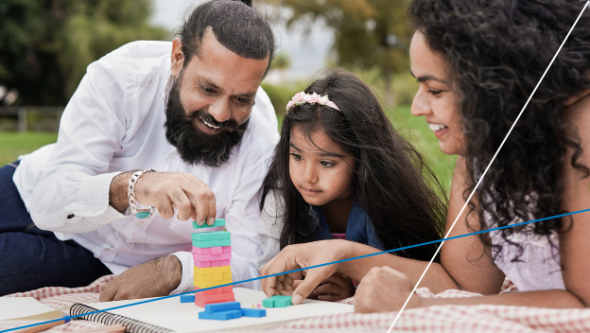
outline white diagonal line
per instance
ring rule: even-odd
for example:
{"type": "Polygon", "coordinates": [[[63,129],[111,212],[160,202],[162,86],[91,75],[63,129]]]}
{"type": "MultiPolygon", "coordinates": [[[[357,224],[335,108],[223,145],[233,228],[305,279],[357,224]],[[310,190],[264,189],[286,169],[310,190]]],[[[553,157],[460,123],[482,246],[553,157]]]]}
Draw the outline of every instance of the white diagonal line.
{"type": "MultiPolygon", "coordinates": [[[[469,196],[453,223],[444,237],[448,238],[452,230],[483,179],[509,136],[540,85],[559,53],[587,7],[590,6],[590,0],[588,0],[571,28],[557,51],[525,104],[517,117],[494,155],[469,196]]],[[[426,267],[413,289],[396,316],[388,331],[390,333],[396,323],[407,305],[407,304],[430,267],[434,259],[437,255],[445,242],[443,240],[426,267]]]]}

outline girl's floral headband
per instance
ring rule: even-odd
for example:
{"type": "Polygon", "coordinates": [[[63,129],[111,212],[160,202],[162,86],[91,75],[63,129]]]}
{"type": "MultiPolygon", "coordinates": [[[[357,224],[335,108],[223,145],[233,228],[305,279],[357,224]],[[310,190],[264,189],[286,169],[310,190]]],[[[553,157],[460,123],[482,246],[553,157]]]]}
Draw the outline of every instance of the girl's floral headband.
{"type": "Polygon", "coordinates": [[[313,94],[307,94],[304,92],[300,92],[295,94],[292,99],[288,103],[286,107],[287,112],[292,108],[306,103],[313,104],[317,104],[327,106],[333,109],[340,111],[337,105],[333,102],[329,100],[328,96],[321,96],[314,92],[313,94]]]}

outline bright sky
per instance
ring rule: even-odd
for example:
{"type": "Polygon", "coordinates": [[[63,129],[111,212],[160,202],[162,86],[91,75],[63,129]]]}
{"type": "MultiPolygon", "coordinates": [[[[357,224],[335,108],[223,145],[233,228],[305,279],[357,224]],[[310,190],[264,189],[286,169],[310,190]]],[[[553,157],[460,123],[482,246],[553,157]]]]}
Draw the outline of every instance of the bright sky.
{"type": "MultiPolygon", "coordinates": [[[[287,72],[287,80],[298,79],[303,79],[310,80],[311,76],[324,66],[328,57],[334,39],[333,32],[321,23],[314,23],[311,31],[309,35],[305,35],[303,31],[304,27],[300,25],[287,31],[284,24],[273,24],[271,25],[279,43],[279,52],[284,52],[290,56],[291,66],[287,72]]],[[[193,8],[196,4],[204,2],[202,0],[152,0],[154,3],[154,13],[151,20],[154,24],[162,26],[172,31],[182,24],[182,18],[189,8],[193,8]]]]}

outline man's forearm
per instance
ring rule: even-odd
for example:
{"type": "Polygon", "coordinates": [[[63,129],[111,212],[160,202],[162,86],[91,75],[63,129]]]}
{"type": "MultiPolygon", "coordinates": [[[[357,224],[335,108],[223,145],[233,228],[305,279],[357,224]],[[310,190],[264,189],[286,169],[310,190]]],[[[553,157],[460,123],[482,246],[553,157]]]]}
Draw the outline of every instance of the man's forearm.
{"type": "Polygon", "coordinates": [[[112,181],[110,186],[109,197],[109,205],[114,208],[118,211],[122,213],[129,207],[129,200],[127,194],[127,188],[133,172],[126,172],[118,175],[114,177],[112,181]]]}

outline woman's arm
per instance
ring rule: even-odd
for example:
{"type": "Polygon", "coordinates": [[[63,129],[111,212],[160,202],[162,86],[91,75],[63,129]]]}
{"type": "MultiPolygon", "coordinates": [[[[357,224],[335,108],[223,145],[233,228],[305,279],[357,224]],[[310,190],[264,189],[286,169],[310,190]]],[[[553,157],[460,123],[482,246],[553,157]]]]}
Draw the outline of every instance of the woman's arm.
{"type": "MultiPolygon", "coordinates": [[[[417,307],[448,304],[466,305],[485,304],[526,306],[552,308],[581,308],[590,306],[590,261],[587,256],[590,251],[590,212],[572,215],[573,225],[565,218],[563,227],[559,236],[560,256],[562,267],[562,275],[567,290],[550,290],[512,293],[482,297],[447,299],[423,299],[414,294],[407,307],[417,307]]],[[[357,290],[355,297],[355,311],[360,312],[379,312],[399,310],[410,294],[413,286],[411,278],[401,272],[387,267],[382,268],[373,268],[364,278],[357,290]]],[[[570,165],[573,150],[569,150],[564,161],[564,171],[562,175],[564,182],[563,209],[572,212],[590,208],[590,177],[582,178],[584,174],[570,165]]],[[[468,245],[464,243],[449,247],[452,241],[443,247],[442,262],[447,272],[451,273],[462,289],[473,291],[483,287],[475,281],[469,281],[469,277],[477,279],[486,273],[485,269],[460,270],[465,268],[461,262],[461,247],[468,245]]],[[[575,128],[581,139],[581,146],[584,151],[578,160],[581,165],[590,166],[590,96],[570,107],[566,115],[565,121],[575,128]]],[[[481,253],[481,249],[477,249],[477,244],[474,240],[472,246],[481,253]]],[[[489,279],[486,283],[494,283],[494,279],[489,279]]]]}
{"type": "MultiPolygon", "coordinates": [[[[562,267],[562,276],[567,290],[577,297],[585,306],[590,306],[590,261],[588,255],[590,251],[590,212],[571,215],[573,224],[569,222],[568,218],[564,218],[562,231],[559,236],[560,248],[560,256],[562,267]]],[[[590,208],[590,177],[582,178],[584,174],[571,166],[572,149],[565,155],[563,172],[564,184],[564,192],[562,206],[565,211],[573,212],[590,208]]],[[[576,162],[590,168],[590,97],[586,97],[572,106],[567,112],[564,121],[574,127],[580,137],[583,153],[576,162]]]]}
{"type": "MultiPolygon", "coordinates": [[[[434,294],[448,289],[461,289],[486,294],[499,293],[505,275],[493,264],[490,254],[485,249],[476,235],[450,241],[442,247],[441,264],[433,263],[419,286],[429,288],[434,294]]],[[[330,240],[288,246],[262,268],[261,275],[273,274],[379,252],[379,250],[359,243],[340,240],[330,240]]],[[[372,268],[388,266],[406,274],[412,283],[416,284],[429,262],[409,259],[389,254],[383,254],[312,269],[307,272],[305,279],[293,292],[293,300],[296,305],[298,299],[304,299],[326,278],[335,272],[339,272],[357,281],[361,281],[372,268]]],[[[462,194],[465,189],[464,160],[459,157],[454,175],[447,224],[447,231],[464,204],[462,194]]],[[[262,280],[263,290],[269,295],[284,291],[293,291],[292,280],[302,279],[302,272],[262,280]]],[[[450,235],[455,236],[480,230],[476,214],[471,214],[469,223],[472,229],[468,227],[465,220],[467,213],[466,210],[458,220],[450,235]]]]}

